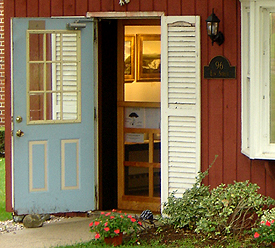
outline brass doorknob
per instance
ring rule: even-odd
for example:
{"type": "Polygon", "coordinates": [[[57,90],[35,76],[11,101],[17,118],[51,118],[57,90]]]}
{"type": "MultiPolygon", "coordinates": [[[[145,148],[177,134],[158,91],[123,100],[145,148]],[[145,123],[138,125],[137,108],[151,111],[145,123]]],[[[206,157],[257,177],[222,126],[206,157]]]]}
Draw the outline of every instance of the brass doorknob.
{"type": "Polygon", "coordinates": [[[21,116],[17,116],[16,119],[16,121],[19,123],[23,121],[21,120],[23,120],[21,116]]]}
{"type": "Polygon", "coordinates": [[[16,136],[19,137],[20,137],[24,136],[24,132],[21,130],[17,130],[16,132],[16,136]]]}

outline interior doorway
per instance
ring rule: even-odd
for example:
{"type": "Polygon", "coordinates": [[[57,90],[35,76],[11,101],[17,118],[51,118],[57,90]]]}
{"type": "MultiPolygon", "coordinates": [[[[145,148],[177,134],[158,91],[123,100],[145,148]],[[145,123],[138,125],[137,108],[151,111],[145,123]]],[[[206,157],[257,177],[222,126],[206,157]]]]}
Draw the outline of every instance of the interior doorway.
{"type": "Polygon", "coordinates": [[[98,24],[99,70],[98,98],[99,150],[99,208],[103,210],[116,208],[134,210],[143,210],[148,208],[154,211],[160,211],[160,53],[160,20],[127,20],[101,19],[98,24]]]}
{"type": "Polygon", "coordinates": [[[124,209],[137,210],[141,211],[147,209],[154,211],[160,211],[160,176],[161,167],[160,154],[161,141],[160,136],[160,113],[161,65],[161,32],[160,19],[141,19],[139,20],[118,20],[118,51],[117,110],[118,117],[117,122],[118,176],[118,209],[124,209]]]}

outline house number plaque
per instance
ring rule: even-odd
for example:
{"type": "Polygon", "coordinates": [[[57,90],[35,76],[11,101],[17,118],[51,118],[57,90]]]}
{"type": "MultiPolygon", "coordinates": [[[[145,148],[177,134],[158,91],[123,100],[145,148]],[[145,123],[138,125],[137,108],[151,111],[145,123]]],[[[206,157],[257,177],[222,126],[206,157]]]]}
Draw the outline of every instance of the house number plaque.
{"type": "Polygon", "coordinates": [[[207,79],[235,79],[236,77],[236,68],[235,66],[231,66],[229,62],[225,57],[221,56],[215,56],[210,62],[208,66],[204,66],[204,78],[207,79]]]}

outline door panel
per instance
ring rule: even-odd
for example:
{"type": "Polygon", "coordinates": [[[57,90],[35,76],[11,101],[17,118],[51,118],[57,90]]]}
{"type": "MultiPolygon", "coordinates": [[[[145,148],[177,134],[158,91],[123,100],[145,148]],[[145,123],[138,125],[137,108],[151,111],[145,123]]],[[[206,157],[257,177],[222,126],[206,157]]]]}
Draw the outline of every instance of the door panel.
{"type": "Polygon", "coordinates": [[[66,30],[66,24],[77,20],[71,19],[40,19],[15,18],[12,23],[13,43],[13,151],[14,210],[19,214],[87,211],[95,208],[94,188],[94,103],[93,58],[93,22],[85,22],[86,28],[79,30],[66,30]]]}

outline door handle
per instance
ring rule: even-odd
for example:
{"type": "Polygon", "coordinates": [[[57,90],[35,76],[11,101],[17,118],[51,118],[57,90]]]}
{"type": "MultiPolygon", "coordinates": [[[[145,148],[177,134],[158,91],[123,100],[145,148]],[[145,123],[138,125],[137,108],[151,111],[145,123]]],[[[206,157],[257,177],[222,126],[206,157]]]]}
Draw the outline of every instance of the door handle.
{"type": "Polygon", "coordinates": [[[21,123],[23,119],[21,116],[17,116],[16,118],[16,122],[21,123]]]}
{"type": "Polygon", "coordinates": [[[24,136],[24,132],[21,130],[17,130],[16,132],[16,136],[19,137],[20,137],[24,136]]]}

